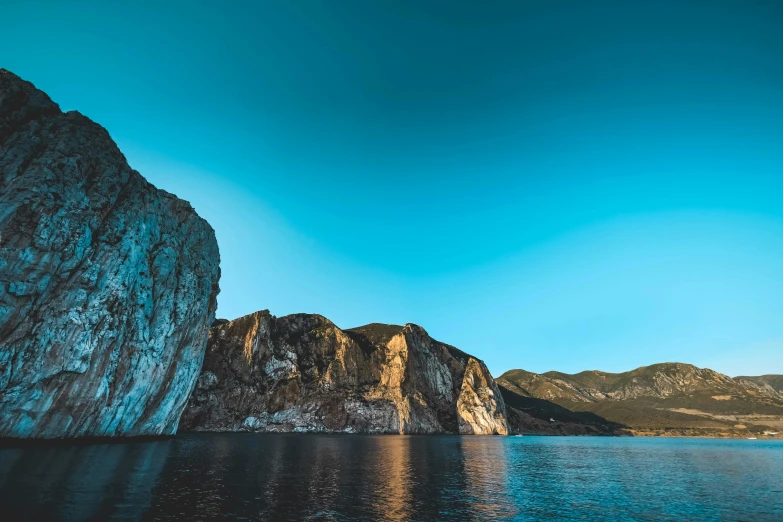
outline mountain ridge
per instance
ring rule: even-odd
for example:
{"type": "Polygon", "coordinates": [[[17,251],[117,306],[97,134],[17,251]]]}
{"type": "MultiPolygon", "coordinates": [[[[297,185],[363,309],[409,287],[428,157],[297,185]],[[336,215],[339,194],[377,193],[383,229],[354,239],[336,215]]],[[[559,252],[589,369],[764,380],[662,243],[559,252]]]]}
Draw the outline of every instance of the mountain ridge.
{"type": "Polygon", "coordinates": [[[574,412],[589,412],[626,428],[633,434],[657,434],[742,436],[748,431],[755,433],[773,433],[783,428],[783,392],[771,385],[779,382],[776,375],[732,378],[708,368],[700,368],[690,364],[673,362],[643,366],[627,372],[612,373],[593,370],[570,374],[554,371],[538,374],[520,369],[510,370],[495,379],[500,388],[524,397],[549,400],[574,412]]]}

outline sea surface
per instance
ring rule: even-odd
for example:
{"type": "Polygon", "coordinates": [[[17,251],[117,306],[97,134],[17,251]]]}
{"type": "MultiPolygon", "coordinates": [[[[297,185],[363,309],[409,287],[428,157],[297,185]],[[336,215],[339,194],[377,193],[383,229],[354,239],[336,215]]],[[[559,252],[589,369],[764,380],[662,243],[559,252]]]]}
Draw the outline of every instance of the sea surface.
{"type": "Polygon", "coordinates": [[[386,436],[286,434],[193,434],[167,439],[142,442],[5,446],[0,449],[0,518],[4,520],[438,520],[646,520],[783,521],[783,441],[583,437],[528,437],[386,436]]]}

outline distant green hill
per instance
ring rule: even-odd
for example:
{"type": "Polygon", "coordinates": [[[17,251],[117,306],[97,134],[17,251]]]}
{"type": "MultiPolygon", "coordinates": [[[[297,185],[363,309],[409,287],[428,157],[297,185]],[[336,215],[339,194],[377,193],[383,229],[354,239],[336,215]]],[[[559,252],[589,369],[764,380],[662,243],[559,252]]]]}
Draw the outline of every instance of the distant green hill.
{"type": "Polygon", "coordinates": [[[611,422],[592,412],[572,411],[556,403],[542,399],[520,395],[498,382],[498,387],[504,399],[506,407],[510,433],[515,434],[576,435],[606,435],[621,434],[624,426],[611,422]]]}
{"type": "Polygon", "coordinates": [[[587,371],[572,375],[554,371],[538,374],[522,370],[512,370],[495,379],[501,388],[518,396],[550,401],[575,413],[592,413],[610,424],[626,426],[632,433],[643,434],[742,436],[767,432],[783,431],[783,392],[781,388],[782,376],[742,377],[732,378],[714,371],[680,363],[661,363],[621,373],[587,371]]]}

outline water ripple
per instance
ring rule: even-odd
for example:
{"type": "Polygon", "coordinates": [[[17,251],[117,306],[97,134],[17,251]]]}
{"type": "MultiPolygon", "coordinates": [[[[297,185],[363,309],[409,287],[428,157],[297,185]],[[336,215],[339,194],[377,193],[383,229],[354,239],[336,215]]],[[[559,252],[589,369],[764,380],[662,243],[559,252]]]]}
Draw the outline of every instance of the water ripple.
{"type": "Polygon", "coordinates": [[[361,520],[403,521],[408,520],[630,520],[647,521],[670,520],[783,520],[783,443],[772,441],[559,437],[355,436],[328,435],[194,434],[161,441],[84,445],[29,446],[0,449],[0,509],[4,520],[361,520]]]}

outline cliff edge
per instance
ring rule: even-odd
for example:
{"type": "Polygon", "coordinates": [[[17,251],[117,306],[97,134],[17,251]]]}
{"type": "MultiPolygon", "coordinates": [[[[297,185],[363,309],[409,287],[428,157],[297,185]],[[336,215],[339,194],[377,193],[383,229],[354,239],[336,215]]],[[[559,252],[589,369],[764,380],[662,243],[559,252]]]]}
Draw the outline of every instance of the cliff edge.
{"type": "Polygon", "coordinates": [[[44,93],[5,69],[0,69],[0,437],[49,438],[85,436],[121,436],[175,434],[179,417],[200,370],[209,329],[215,313],[219,274],[219,253],[214,231],[186,202],[148,183],[139,173],[131,169],[106,130],[77,112],[64,112],[44,93]]]}

